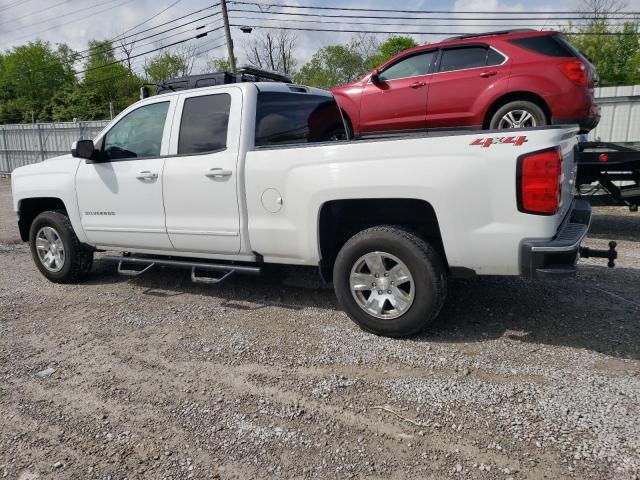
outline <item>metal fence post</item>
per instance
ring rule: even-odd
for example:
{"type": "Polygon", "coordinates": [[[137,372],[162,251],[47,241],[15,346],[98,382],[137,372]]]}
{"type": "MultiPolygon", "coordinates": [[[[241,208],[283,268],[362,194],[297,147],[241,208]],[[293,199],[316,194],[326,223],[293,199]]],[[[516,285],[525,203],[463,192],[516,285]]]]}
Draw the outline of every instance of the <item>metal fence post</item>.
{"type": "Polygon", "coordinates": [[[7,145],[6,132],[5,128],[2,128],[3,149],[4,149],[6,165],[9,174],[13,171],[11,159],[9,154],[9,150],[7,145]]]}
{"type": "Polygon", "coordinates": [[[36,123],[38,136],[41,160],[44,161],[45,159],[45,152],[43,143],[42,134],[40,123],[36,123]]]}

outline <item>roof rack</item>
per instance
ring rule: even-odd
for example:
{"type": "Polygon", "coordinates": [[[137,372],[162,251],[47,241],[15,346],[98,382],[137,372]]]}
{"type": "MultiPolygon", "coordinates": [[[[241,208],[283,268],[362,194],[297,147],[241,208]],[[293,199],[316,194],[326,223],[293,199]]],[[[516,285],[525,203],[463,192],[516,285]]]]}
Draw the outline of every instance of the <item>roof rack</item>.
{"type": "Polygon", "coordinates": [[[520,29],[516,29],[495,31],[480,33],[470,34],[455,36],[447,38],[443,41],[459,40],[464,39],[480,37],[496,35],[502,35],[518,33],[535,32],[539,30],[525,28],[520,29]]]}
{"type": "MultiPolygon", "coordinates": [[[[217,72],[195,75],[190,75],[164,80],[155,84],[156,88],[158,94],[211,86],[237,83],[248,82],[272,82],[293,83],[292,79],[286,75],[281,73],[261,69],[246,65],[240,67],[237,73],[227,72],[217,72]]],[[[150,93],[146,83],[140,90],[140,99],[148,98],[150,93]]]]}

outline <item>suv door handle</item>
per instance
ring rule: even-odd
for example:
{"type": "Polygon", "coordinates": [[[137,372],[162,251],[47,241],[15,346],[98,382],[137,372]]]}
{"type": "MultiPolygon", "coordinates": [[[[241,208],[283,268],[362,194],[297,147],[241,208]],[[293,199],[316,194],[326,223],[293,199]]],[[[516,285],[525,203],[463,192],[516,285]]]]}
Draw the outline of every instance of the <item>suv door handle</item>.
{"type": "Polygon", "coordinates": [[[494,71],[490,71],[488,72],[484,72],[480,74],[481,77],[486,78],[497,75],[498,72],[494,71]]]}
{"type": "Polygon", "coordinates": [[[211,168],[206,174],[205,172],[205,176],[212,178],[221,178],[228,177],[232,175],[232,171],[230,170],[225,170],[221,168],[211,168]]]}
{"type": "Polygon", "coordinates": [[[149,180],[156,179],[158,178],[158,174],[154,172],[146,171],[141,171],[136,177],[137,179],[142,180],[149,180]]]}
{"type": "Polygon", "coordinates": [[[412,88],[419,88],[425,86],[426,86],[426,82],[422,82],[416,81],[409,86],[412,88]]]}

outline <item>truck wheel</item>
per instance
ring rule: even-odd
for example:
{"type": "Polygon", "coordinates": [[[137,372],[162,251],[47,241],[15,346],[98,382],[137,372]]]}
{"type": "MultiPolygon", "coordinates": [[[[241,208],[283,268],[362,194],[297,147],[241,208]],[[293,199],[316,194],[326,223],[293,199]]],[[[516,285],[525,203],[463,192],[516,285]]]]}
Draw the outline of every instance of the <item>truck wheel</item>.
{"type": "Polygon", "coordinates": [[[446,297],[447,281],[445,268],[440,256],[431,245],[411,232],[393,226],[377,226],[360,232],[347,241],[338,254],[334,267],[333,280],[338,301],[347,314],[363,329],[375,334],[396,337],[408,336],[419,332],[436,318],[442,307],[446,297]]]}
{"type": "Polygon", "coordinates": [[[33,258],[38,268],[45,277],[56,283],[69,283],[77,281],[91,270],[93,259],[93,252],[83,248],[76,235],[67,216],[63,213],[58,211],[47,211],[38,215],[34,220],[30,228],[30,247],[33,258]]]}
{"type": "Polygon", "coordinates": [[[546,117],[542,109],[534,103],[527,101],[513,101],[501,107],[493,116],[490,122],[490,129],[528,128],[543,126],[547,125],[546,117]]]}

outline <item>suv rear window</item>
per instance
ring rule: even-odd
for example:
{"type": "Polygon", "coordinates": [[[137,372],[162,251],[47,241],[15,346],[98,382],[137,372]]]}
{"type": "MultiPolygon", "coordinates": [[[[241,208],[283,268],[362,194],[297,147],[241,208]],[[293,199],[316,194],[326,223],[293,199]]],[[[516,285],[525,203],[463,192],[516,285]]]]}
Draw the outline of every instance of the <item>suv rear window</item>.
{"type": "Polygon", "coordinates": [[[274,92],[260,92],[258,95],[256,116],[255,145],[260,146],[322,142],[347,138],[341,112],[336,102],[332,97],[300,93],[274,92]]]}
{"type": "Polygon", "coordinates": [[[575,57],[577,56],[574,50],[560,38],[555,35],[545,35],[543,36],[528,37],[508,40],[510,43],[546,56],[557,57],[575,57]]]}

